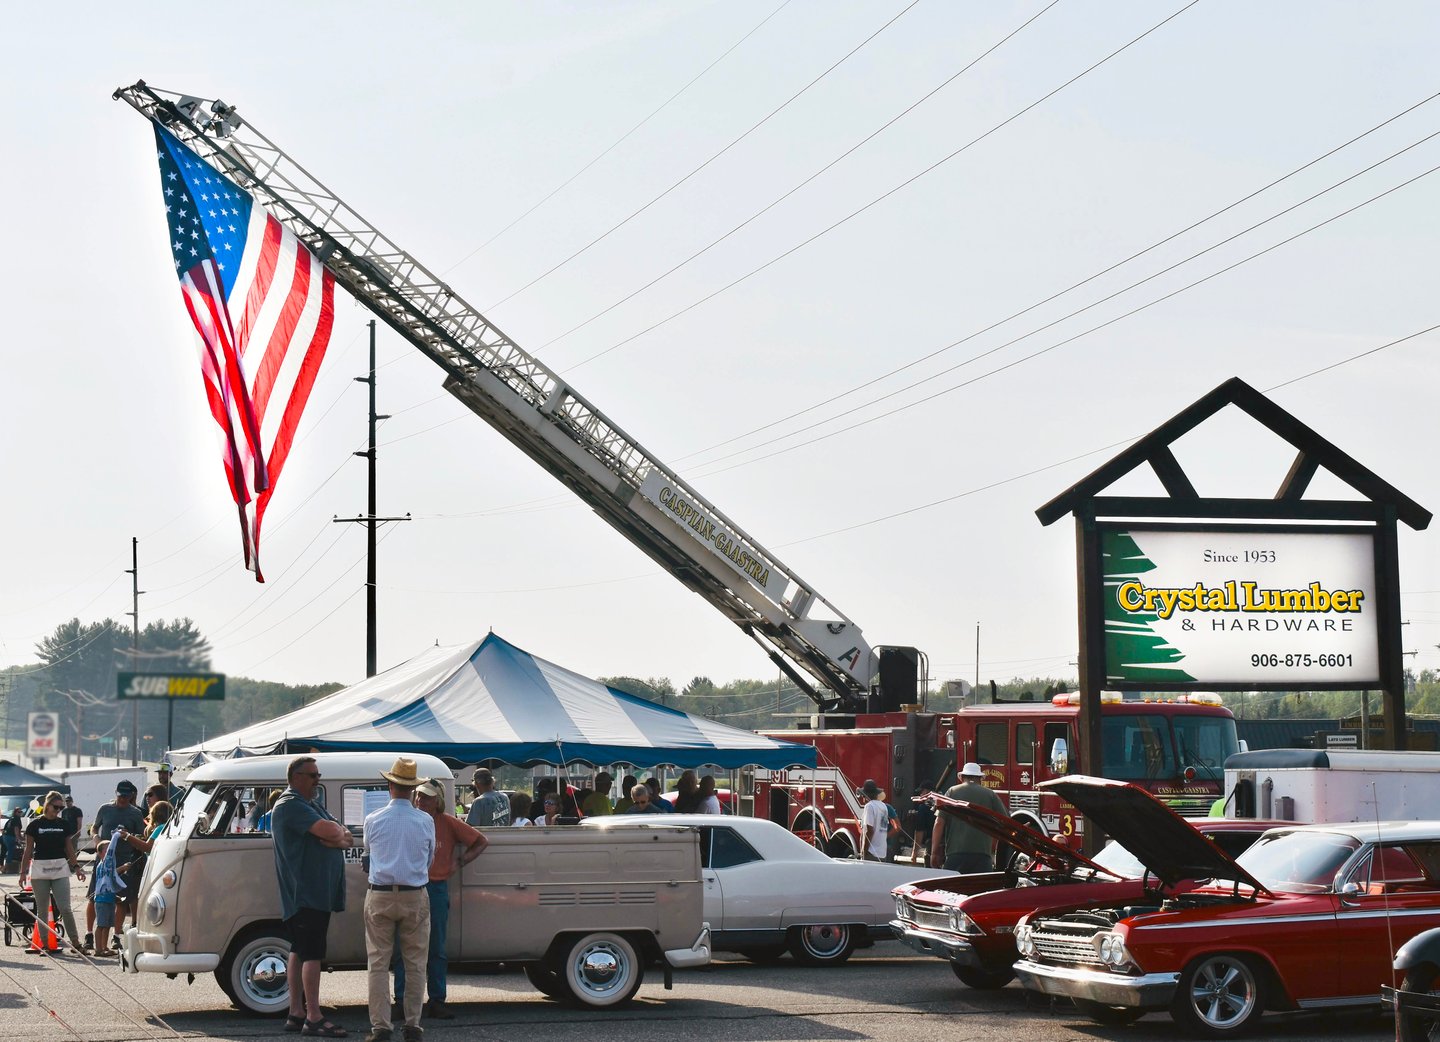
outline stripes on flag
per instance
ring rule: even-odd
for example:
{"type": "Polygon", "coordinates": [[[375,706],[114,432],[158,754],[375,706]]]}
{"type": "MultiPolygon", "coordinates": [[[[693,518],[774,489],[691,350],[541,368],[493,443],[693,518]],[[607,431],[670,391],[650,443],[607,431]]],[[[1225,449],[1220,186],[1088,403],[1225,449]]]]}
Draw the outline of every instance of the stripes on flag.
{"type": "Polygon", "coordinates": [[[172,250],[186,308],[199,337],[201,370],[210,411],[220,429],[225,475],[240,518],[245,565],[263,582],[259,559],[259,540],[264,514],[282,471],[329,342],[334,320],[334,278],[296,236],[238,187],[157,124],[155,130],[172,250]]]}

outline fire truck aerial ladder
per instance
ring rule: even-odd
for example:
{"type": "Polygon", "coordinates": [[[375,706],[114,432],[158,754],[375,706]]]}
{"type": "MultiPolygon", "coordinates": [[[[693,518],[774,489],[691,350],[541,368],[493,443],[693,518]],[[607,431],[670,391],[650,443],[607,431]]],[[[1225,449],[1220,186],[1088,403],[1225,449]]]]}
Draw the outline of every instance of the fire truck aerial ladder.
{"type": "Polygon", "coordinates": [[[544,364],[524,350],[422,264],[369,223],[224,102],[158,91],[140,81],[113,94],[165,129],[245,189],[303,241],[345,289],[445,371],[444,388],[551,473],[613,527],[762,646],[776,665],[826,712],[855,713],[873,705],[871,682],[895,672],[890,663],[901,652],[908,661],[911,693],[918,654],[911,649],[871,649],[856,624],[544,364]]]}

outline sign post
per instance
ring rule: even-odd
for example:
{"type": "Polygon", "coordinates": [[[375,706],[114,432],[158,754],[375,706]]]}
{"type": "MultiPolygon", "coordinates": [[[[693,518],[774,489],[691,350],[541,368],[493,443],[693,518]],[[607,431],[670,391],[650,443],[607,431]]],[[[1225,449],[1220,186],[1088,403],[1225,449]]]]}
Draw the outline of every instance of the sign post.
{"type": "Polygon", "coordinates": [[[59,714],[51,711],[33,711],[28,714],[27,737],[27,756],[38,763],[38,769],[43,770],[47,759],[58,754],[58,742],[60,731],[60,721],[59,714]]]}
{"type": "MultiPolygon", "coordinates": [[[[1076,523],[1081,703],[1079,730],[1084,774],[1103,774],[1099,700],[1101,690],[1195,691],[1382,690],[1385,698],[1385,741],[1392,750],[1406,748],[1406,728],[1400,636],[1397,522],[1422,531],[1432,514],[1239,378],[1226,381],[1036,511],[1044,526],[1071,512],[1076,523]],[[1298,452],[1272,498],[1201,497],[1172,451],[1172,445],[1220,411],[1234,405],[1298,452]],[[1147,466],[1166,494],[1162,496],[1116,496],[1103,494],[1122,477],[1147,466]],[[1362,498],[1324,500],[1305,497],[1312,479],[1322,468],[1362,498]]],[[[1087,829],[1086,850],[1095,849],[1087,829]]]]}

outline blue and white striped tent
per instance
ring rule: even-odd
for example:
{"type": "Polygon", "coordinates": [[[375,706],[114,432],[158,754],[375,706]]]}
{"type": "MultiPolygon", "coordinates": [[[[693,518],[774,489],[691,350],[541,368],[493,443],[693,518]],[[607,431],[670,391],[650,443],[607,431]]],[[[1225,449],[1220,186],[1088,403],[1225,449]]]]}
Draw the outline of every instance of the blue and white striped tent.
{"type": "Polygon", "coordinates": [[[779,741],[636,697],[529,654],[492,633],[479,642],[456,647],[436,647],[359,684],[341,690],[285,716],[211,739],[181,752],[222,756],[295,750],[368,750],[430,753],[460,764],[493,760],[520,766],[569,763],[739,767],[750,765],[773,769],[815,765],[815,750],[809,746],[779,741]]]}

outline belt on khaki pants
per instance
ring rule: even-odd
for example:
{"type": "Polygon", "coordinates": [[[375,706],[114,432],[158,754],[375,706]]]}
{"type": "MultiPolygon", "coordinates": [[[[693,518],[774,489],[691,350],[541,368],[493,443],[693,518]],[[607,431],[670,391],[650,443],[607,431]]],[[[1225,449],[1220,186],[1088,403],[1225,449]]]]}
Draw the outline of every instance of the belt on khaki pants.
{"type": "Polygon", "coordinates": [[[394,892],[405,892],[416,891],[424,889],[423,885],[380,884],[379,884],[370,883],[368,887],[371,891],[394,892]]]}

